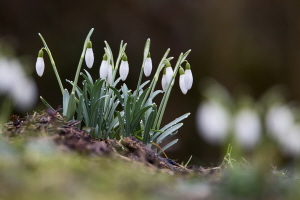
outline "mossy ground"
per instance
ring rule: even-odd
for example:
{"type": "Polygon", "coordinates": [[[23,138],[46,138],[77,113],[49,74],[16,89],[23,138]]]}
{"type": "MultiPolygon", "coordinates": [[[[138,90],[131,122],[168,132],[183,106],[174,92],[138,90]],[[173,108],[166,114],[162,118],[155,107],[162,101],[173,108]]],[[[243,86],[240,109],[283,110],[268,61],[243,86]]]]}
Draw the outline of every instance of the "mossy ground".
{"type": "MultiPolygon", "coordinates": [[[[159,167],[154,167],[133,158],[125,159],[113,153],[103,154],[78,150],[77,146],[61,145],[68,143],[57,142],[57,134],[67,126],[64,122],[54,121],[50,115],[43,113],[36,120],[34,115],[28,118],[26,122],[12,121],[2,128],[2,133],[0,139],[0,199],[23,199],[27,200],[41,199],[45,200],[52,199],[168,199],[293,199],[299,199],[300,193],[298,189],[300,185],[295,173],[290,175],[277,171],[256,169],[248,167],[236,167],[232,169],[228,167],[203,170],[197,166],[190,167],[189,172],[181,173],[159,167]]],[[[82,150],[82,145],[91,143],[80,143],[79,147],[82,150]]],[[[65,140],[71,139],[63,135],[65,140]]],[[[94,149],[90,145],[88,149],[94,149]]]]}

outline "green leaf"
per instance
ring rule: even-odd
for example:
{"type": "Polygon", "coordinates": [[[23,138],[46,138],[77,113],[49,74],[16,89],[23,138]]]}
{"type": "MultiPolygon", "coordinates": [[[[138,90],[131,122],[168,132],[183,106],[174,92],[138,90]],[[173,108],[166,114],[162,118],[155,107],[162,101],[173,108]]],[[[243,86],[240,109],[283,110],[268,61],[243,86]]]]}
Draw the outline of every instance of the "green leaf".
{"type": "Polygon", "coordinates": [[[143,108],[139,110],[135,116],[134,117],[131,123],[132,125],[132,127],[136,127],[138,123],[139,123],[141,119],[144,114],[148,109],[153,107],[153,105],[149,105],[149,106],[143,108]]]}
{"type": "Polygon", "coordinates": [[[41,101],[45,104],[46,107],[51,108],[54,112],[55,108],[54,110],[47,101],[41,96],[40,97],[41,101]]]}
{"type": "Polygon", "coordinates": [[[76,107],[76,103],[75,94],[73,93],[72,92],[69,98],[68,109],[66,115],[66,120],[68,121],[73,119],[75,113],[76,107]]]}
{"type": "Polygon", "coordinates": [[[125,105],[124,112],[125,110],[124,116],[125,114],[125,119],[126,137],[129,136],[130,136],[131,132],[131,128],[130,130],[131,124],[131,118],[130,120],[131,113],[131,109],[130,109],[132,101],[132,97],[130,96],[129,96],[125,105]]]}
{"type": "Polygon", "coordinates": [[[160,129],[160,131],[164,131],[174,125],[186,118],[191,114],[189,113],[187,113],[177,118],[163,127],[163,128],[160,129]]]}
{"type": "Polygon", "coordinates": [[[124,133],[125,133],[124,126],[124,122],[122,117],[121,116],[120,112],[118,110],[117,112],[117,116],[119,121],[120,133],[121,138],[122,138],[126,137],[124,133]]]}
{"type": "Polygon", "coordinates": [[[85,71],[88,78],[91,83],[93,83],[93,80],[91,76],[88,72],[88,71],[84,69],[84,71],[85,71]]]}
{"type": "MultiPolygon", "coordinates": [[[[183,124],[184,123],[180,123],[178,124],[177,124],[173,126],[168,129],[157,138],[156,143],[159,144],[163,141],[163,138],[164,140],[167,136],[171,135],[180,128],[183,124]]],[[[154,139],[151,140],[154,141],[154,139]]]]}
{"type": "Polygon", "coordinates": [[[178,142],[179,139],[176,139],[172,141],[166,145],[162,148],[162,151],[159,151],[158,154],[159,154],[163,153],[161,152],[166,150],[178,142]]]}
{"type": "Polygon", "coordinates": [[[121,104],[125,103],[124,102],[123,98],[121,96],[120,92],[116,89],[110,86],[109,87],[112,91],[113,89],[113,91],[118,98],[121,104]]]}
{"type": "Polygon", "coordinates": [[[146,123],[143,137],[143,143],[146,144],[150,143],[151,136],[150,135],[150,130],[153,124],[155,116],[155,111],[153,110],[149,116],[146,123]]]}

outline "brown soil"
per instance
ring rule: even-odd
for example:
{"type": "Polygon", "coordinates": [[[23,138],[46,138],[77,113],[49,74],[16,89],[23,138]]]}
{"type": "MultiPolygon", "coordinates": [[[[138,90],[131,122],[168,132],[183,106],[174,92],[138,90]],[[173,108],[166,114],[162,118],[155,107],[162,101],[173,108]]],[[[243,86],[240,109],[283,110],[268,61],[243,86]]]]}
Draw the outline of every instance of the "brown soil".
{"type": "Polygon", "coordinates": [[[143,143],[133,136],[124,138],[120,141],[109,139],[96,139],[92,137],[85,131],[79,129],[75,126],[80,122],[76,121],[65,122],[63,118],[58,112],[48,111],[47,112],[39,113],[36,112],[31,115],[28,115],[24,118],[20,118],[15,115],[11,117],[10,122],[5,125],[7,130],[6,132],[7,136],[12,137],[16,136],[20,137],[24,136],[24,138],[30,136],[36,137],[38,134],[42,137],[49,137],[56,143],[58,148],[63,151],[72,151],[91,156],[105,156],[118,157],[118,158],[134,162],[138,164],[141,163],[146,167],[161,170],[172,173],[189,174],[195,174],[200,176],[219,177],[221,169],[220,167],[210,168],[205,168],[198,166],[191,165],[193,166],[184,167],[173,160],[168,158],[162,157],[146,146],[143,143]]]}

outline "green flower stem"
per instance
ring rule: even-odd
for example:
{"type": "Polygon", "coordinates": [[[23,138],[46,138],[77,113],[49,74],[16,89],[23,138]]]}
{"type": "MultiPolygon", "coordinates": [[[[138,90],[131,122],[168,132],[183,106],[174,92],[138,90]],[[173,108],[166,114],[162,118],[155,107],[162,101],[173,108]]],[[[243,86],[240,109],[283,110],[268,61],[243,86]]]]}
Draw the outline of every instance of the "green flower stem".
{"type": "Polygon", "coordinates": [[[62,94],[64,93],[64,88],[62,84],[61,80],[56,67],[55,63],[50,50],[47,45],[42,35],[39,32],[38,36],[39,35],[44,45],[44,48],[48,55],[50,59],[51,63],[52,66],[54,71],[60,87],[62,94]]]}
{"type": "Polygon", "coordinates": [[[148,99],[149,95],[151,95],[153,93],[159,78],[159,75],[164,66],[164,62],[168,55],[170,51],[170,49],[167,49],[167,50],[164,55],[159,64],[153,79],[152,80],[150,84],[149,88],[151,88],[147,93],[143,102],[142,101],[142,105],[144,104],[146,99],[148,99]]]}
{"type": "Polygon", "coordinates": [[[173,87],[175,78],[181,64],[183,63],[190,52],[192,50],[188,50],[183,56],[183,53],[181,53],[176,64],[172,78],[165,94],[164,95],[158,110],[157,115],[158,116],[155,120],[154,127],[152,127],[157,129],[155,130],[159,130],[163,115],[171,92],[172,88],[173,87]]]}
{"type": "Polygon", "coordinates": [[[94,29],[93,27],[89,32],[84,43],[83,51],[82,52],[79,62],[76,73],[74,80],[74,82],[73,86],[72,91],[71,93],[75,93],[75,90],[78,82],[78,78],[80,74],[82,63],[83,62],[86,50],[88,41],[89,41],[94,29]]]}
{"type": "Polygon", "coordinates": [[[113,73],[113,82],[114,82],[117,71],[119,67],[119,64],[125,51],[127,44],[126,42],[123,46],[123,41],[121,41],[119,52],[118,56],[114,69],[115,69],[113,73]]]}

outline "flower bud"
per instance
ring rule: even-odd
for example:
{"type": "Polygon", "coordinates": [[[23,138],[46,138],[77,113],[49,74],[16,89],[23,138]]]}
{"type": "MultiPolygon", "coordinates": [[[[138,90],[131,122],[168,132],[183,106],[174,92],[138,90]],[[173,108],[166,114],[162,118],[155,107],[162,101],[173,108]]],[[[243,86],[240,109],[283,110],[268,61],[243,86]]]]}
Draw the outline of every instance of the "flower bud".
{"type": "Polygon", "coordinates": [[[109,64],[108,64],[106,52],[103,57],[103,59],[101,63],[99,71],[100,77],[102,79],[106,79],[108,75],[109,64]]]}
{"type": "Polygon", "coordinates": [[[94,55],[92,47],[92,45],[91,41],[88,41],[87,46],[85,57],[86,64],[88,68],[92,68],[94,60],[94,55]]]}
{"type": "Polygon", "coordinates": [[[179,80],[179,85],[181,90],[183,94],[186,94],[187,92],[186,84],[185,83],[185,79],[186,77],[184,71],[182,67],[180,67],[179,72],[180,75],[179,80]]]}
{"type": "Polygon", "coordinates": [[[166,92],[167,87],[166,74],[166,68],[164,68],[162,79],[162,83],[161,81],[163,91],[166,92]]]}
{"type": "Polygon", "coordinates": [[[150,56],[150,53],[148,53],[148,55],[145,61],[144,69],[144,73],[146,77],[150,76],[152,69],[152,60],[150,56]]]}
{"type": "Polygon", "coordinates": [[[187,90],[190,90],[192,86],[193,82],[193,76],[191,70],[190,65],[187,61],[185,68],[185,82],[187,90]]]}
{"type": "Polygon", "coordinates": [[[129,67],[128,60],[126,54],[124,54],[122,58],[121,65],[120,63],[119,73],[122,80],[125,81],[128,75],[129,71],[129,67]]]}
{"type": "Polygon", "coordinates": [[[43,56],[43,50],[41,49],[38,54],[38,56],[36,64],[36,70],[37,74],[41,77],[43,75],[45,66],[43,56]]]}

